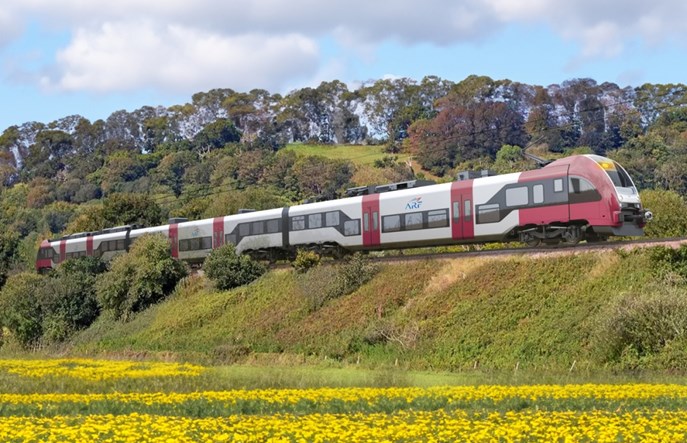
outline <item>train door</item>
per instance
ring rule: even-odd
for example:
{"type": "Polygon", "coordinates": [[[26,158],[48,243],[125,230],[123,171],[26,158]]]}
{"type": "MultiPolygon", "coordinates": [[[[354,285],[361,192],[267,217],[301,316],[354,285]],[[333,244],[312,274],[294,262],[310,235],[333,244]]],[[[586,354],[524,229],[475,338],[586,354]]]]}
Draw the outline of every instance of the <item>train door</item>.
{"type": "Polygon", "coordinates": [[[363,246],[374,246],[379,245],[381,241],[380,228],[380,215],[379,210],[380,206],[379,202],[380,194],[364,195],[362,202],[363,232],[363,246]]]}
{"type": "Polygon", "coordinates": [[[453,240],[474,239],[473,204],[473,181],[471,180],[453,182],[451,188],[451,204],[452,236],[453,240]]]}
{"type": "Polygon", "coordinates": [[[224,244],[224,217],[216,217],[213,221],[213,248],[218,248],[224,244]]]}

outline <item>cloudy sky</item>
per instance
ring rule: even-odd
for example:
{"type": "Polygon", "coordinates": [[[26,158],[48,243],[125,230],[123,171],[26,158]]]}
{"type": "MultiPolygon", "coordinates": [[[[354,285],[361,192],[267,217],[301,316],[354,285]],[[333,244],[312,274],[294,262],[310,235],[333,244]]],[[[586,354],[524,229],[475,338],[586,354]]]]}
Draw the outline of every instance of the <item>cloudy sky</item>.
{"type": "Polygon", "coordinates": [[[3,0],[0,9],[0,129],[32,120],[46,122],[77,113],[94,121],[122,108],[130,111],[145,105],[168,105],[188,103],[193,93],[214,88],[230,88],[239,91],[261,88],[280,93],[338,78],[350,86],[387,76],[419,78],[433,74],[456,82],[472,74],[544,85],[582,77],[634,86],[646,83],[687,83],[687,2],[680,0],[326,0],[3,0]]]}

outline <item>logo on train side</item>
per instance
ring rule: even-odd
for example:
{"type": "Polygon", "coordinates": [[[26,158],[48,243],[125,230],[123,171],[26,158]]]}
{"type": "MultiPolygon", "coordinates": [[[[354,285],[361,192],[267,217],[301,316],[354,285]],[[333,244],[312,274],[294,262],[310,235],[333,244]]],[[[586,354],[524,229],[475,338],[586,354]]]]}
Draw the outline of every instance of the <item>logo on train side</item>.
{"type": "Polygon", "coordinates": [[[419,196],[408,201],[405,207],[406,210],[418,210],[420,209],[423,202],[422,203],[422,198],[423,197],[419,196]]]}

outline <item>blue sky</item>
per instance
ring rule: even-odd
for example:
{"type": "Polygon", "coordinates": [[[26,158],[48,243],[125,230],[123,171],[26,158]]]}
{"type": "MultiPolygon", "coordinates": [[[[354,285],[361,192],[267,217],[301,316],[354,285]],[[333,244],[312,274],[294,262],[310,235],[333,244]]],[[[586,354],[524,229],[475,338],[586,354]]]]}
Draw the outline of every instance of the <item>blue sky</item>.
{"type": "Polygon", "coordinates": [[[687,2],[676,0],[579,0],[574,2],[554,0],[353,0],[254,0],[250,2],[211,0],[3,0],[0,20],[0,130],[29,121],[49,122],[77,113],[93,121],[121,109],[131,111],[145,105],[171,105],[189,102],[193,93],[216,88],[231,88],[241,92],[260,87],[278,93],[337,79],[353,87],[363,82],[386,77],[408,77],[418,79],[431,74],[457,82],[472,74],[547,86],[573,78],[590,77],[599,82],[614,82],[622,87],[653,83],[687,83],[687,2]]]}

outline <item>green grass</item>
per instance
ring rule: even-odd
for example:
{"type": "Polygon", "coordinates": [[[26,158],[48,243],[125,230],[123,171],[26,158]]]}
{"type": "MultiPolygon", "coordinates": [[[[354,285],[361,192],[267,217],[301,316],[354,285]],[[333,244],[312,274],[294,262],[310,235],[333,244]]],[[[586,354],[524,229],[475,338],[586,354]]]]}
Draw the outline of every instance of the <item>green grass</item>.
{"type": "Polygon", "coordinates": [[[390,155],[398,156],[398,161],[404,161],[411,156],[408,154],[389,154],[384,152],[384,147],[375,145],[323,145],[294,143],[287,146],[283,151],[292,151],[305,156],[322,156],[330,159],[341,160],[349,160],[357,165],[373,165],[375,160],[380,160],[384,157],[390,155]]]}
{"type": "MultiPolygon", "coordinates": [[[[628,294],[646,294],[658,292],[664,285],[651,269],[650,253],[625,254],[606,252],[548,257],[471,258],[383,264],[372,280],[352,293],[329,301],[314,310],[311,300],[313,291],[322,291],[327,285],[288,269],[273,270],[251,285],[222,293],[197,283],[125,323],[102,318],[75,338],[67,351],[73,354],[171,358],[211,364],[246,363],[258,366],[347,366],[414,370],[512,373],[592,374],[629,368],[620,362],[608,361],[600,346],[600,324],[611,306],[628,294]]],[[[330,273],[322,273],[323,278],[336,278],[330,273]]],[[[642,361],[637,361],[634,369],[642,369],[642,361]]]]}

